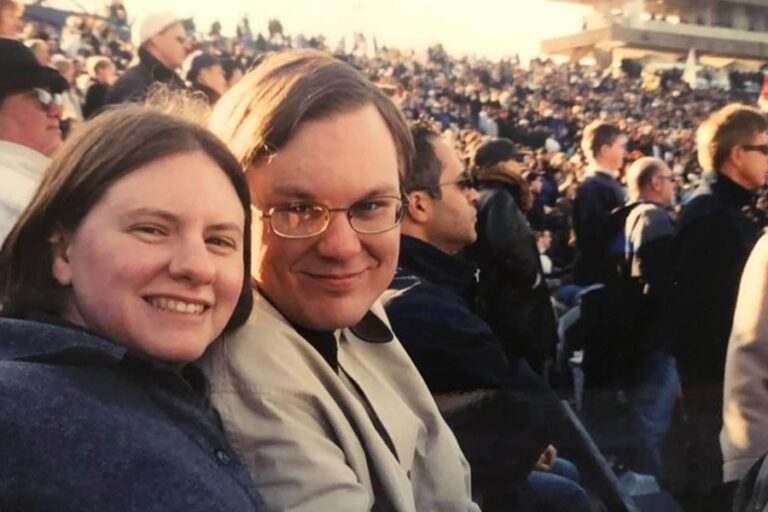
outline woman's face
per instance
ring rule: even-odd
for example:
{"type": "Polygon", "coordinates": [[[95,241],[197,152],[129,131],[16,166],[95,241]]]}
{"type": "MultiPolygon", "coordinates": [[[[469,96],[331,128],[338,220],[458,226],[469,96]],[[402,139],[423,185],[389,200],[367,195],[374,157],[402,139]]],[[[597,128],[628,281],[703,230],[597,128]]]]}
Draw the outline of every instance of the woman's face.
{"type": "Polygon", "coordinates": [[[202,151],[175,154],[146,164],[115,182],[92,208],[73,233],[66,233],[54,243],[53,276],[62,285],[68,287],[66,303],[61,313],[64,318],[139,352],[167,361],[190,361],[200,356],[210,342],[221,333],[231,316],[238,300],[244,277],[243,245],[245,214],[232,184],[218,165],[202,151]]]}

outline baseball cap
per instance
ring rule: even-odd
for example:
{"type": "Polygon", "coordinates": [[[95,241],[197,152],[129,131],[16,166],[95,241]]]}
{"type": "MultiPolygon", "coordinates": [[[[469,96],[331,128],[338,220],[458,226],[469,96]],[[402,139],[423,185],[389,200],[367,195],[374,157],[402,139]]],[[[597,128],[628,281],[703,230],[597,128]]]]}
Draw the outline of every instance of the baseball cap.
{"type": "Polygon", "coordinates": [[[39,87],[47,89],[56,95],[69,88],[67,80],[55,69],[39,64],[33,52],[19,40],[8,38],[0,38],[0,94],[5,92],[39,87]]]}
{"type": "Polygon", "coordinates": [[[511,160],[515,160],[529,152],[519,150],[517,145],[510,140],[505,138],[497,138],[480,145],[477,149],[472,159],[473,167],[478,168],[485,168],[490,167],[500,162],[511,160]]]}
{"type": "Polygon", "coordinates": [[[188,81],[193,82],[196,80],[198,75],[201,70],[214,65],[221,64],[220,60],[212,55],[206,53],[198,52],[198,53],[190,55],[187,59],[183,68],[186,70],[185,76],[188,81]]]}
{"type": "Polygon", "coordinates": [[[183,23],[185,19],[169,11],[159,11],[150,13],[134,21],[132,28],[132,41],[135,47],[139,47],[145,43],[150,39],[175,23],[183,23]]]}

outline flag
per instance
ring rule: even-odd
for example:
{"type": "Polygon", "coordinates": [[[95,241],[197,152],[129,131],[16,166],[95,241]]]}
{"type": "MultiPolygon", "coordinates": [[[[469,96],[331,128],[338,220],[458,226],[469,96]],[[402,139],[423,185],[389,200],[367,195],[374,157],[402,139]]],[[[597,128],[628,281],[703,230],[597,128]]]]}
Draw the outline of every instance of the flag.
{"type": "Polygon", "coordinates": [[[682,76],[682,80],[687,83],[693,89],[697,89],[697,68],[695,48],[691,48],[688,55],[686,62],[684,71],[682,76]]]}
{"type": "Polygon", "coordinates": [[[758,105],[762,111],[768,113],[768,74],[764,74],[762,90],[760,96],[758,100],[758,105]]]}

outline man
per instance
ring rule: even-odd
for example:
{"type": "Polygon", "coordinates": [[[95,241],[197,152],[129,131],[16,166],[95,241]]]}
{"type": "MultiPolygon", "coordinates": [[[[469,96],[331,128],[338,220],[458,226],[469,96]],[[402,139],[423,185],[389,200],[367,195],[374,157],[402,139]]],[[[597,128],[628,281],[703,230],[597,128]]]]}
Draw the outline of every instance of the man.
{"type": "Polygon", "coordinates": [[[0,37],[17,38],[21,30],[22,26],[21,19],[24,12],[24,4],[19,0],[0,0],[0,37]]]}
{"type": "Polygon", "coordinates": [[[722,496],[705,494],[721,482],[722,457],[717,439],[722,423],[722,399],[725,358],[741,273],[763,227],[757,216],[752,214],[754,191],[764,185],[768,164],[766,149],[768,142],[768,119],[757,110],[743,105],[732,104],[715,113],[700,126],[697,136],[700,165],[706,172],[701,185],[683,210],[672,246],[672,267],[671,314],[674,338],[673,349],[677,358],[685,406],[691,423],[689,467],[698,470],[691,472],[690,492],[699,497],[700,510],[721,510],[728,504],[718,501],[722,496]]]}
{"type": "Polygon", "coordinates": [[[26,41],[26,45],[33,53],[40,65],[46,66],[50,66],[51,62],[50,48],[47,42],[41,39],[32,39],[26,41]]]}
{"type": "MultiPolygon", "coordinates": [[[[495,508],[505,501],[508,509],[519,510],[525,500],[524,484],[540,453],[555,450],[547,447],[550,440],[546,423],[556,419],[538,411],[542,401],[553,403],[544,383],[538,379],[522,359],[508,360],[496,335],[480,315],[476,302],[476,266],[457,256],[459,251],[475,241],[476,203],[479,195],[456,153],[427,122],[419,121],[412,128],[416,152],[414,163],[403,182],[409,202],[402,226],[401,249],[397,273],[384,302],[394,330],[425,379],[470,459],[478,490],[482,493],[484,506],[495,508]],[[473,421],[453,404],[472,400],[474,396],[478,402],[470,407],[473,416],[483,416],[483,421],[473,421]],[[536,403],[531,403],[531,395],[537,395],[536,403]],[[513,390],[527,397],[514,396],[513,390]]],[[[529,478],[539,506],[548,510],[588,510],[584,490],[556,475],[536,473],[529,478]],[[541,485],[552,485],[544,492],[537,479],[554,480],[541,485]]]]}
{"type": "Polygon", "coordinates": [[[675,178],[665,161],[651,157],[643,157],[634,162],[627,171],[627,183],[629,191],[629,204],[610,215],[625,220],[620,226],[620,234],[611,246],[617,251],[616,258],[610,258],[614,271],[606,280],[608,302],[614,309],[606,318],[607,329],[618,341],[620,374],[632,408],[634,429],[631,467],[641,473],[661,476],[662,468],[661,445],[670,423],[678,389],[678,379],[674,359],[665,351],[668,340],[668,327],[664,317],[664,306],[668,297],[670,282],[670,246],[674,228],[668,209],[673,205],[675,190],[675,178]]]}
{"type": "Polygon", "coordinates": [[[114,84],[107,96],[107,105],[129,101],[142,101],[153,83],[161,83],[173,88],[184,89],[184,83],[174,71],[182,65],[187,54],[187,36],[181,18],[169,12],[154,12],[134,22],[132,29],[132,41],[138,49],[138,64],[128,69],[114,84]]]}
{"type": "Polygon", "coordinates": [[[581,146],[590,166],[590,175],[580,186],[575,198],[573,223],[576,236],[577,254],[574,269],[574,280],[576,284],[584,286],[601,282],[602,278],[601,258],[603,239],[603,226],[608,216],[613,209],[624,204],[624,192],[618,182],[619,173],[624,161],[627,138],[617,126],[603,121],[595,121],[584,129],[581,146]]]}
{"type": "Polygon", "coordinates": [[[186,74],[186,79],[191,85],[191,90],[204,94],[209,104],[214,105],[218,100],[227,90],[227,82],[221,62],[215,57],[209,54],[200,52],[189,57],[185,66],[188,70],[186,74]]]}
{"type": "Polygon", "coordinates": [[[110,86],[114,83],[116,76],[116,70],[114,65],[109,58],[101,56],[91,56],[86,62],[86,67],[90,80],[89,84],[86,91],[83,109],[83,114],[86,119],[90,118],[97,114],[104,107],[110,86]]]}
{"type": "Polygon", "coordinates": [[[412,143],[405,120],[391,101],[355,69],[321,52],[306,50],[272,54],[218,101],[209,124],[225,140],[246,169],[255,210],[253,275],[256,287],[254,312],[246,327],[215,344],[201,362],[211,384],[212,399],[236,448],[243,454],[255,482],[270,507],[278,510],[337,511],[388,510],[478,511],[471,499],[468,468],[452,433],[443,420],[423,380],[390,329],[378,299],[393,277],[399,246],[399,224],[404,210],[399,178],[411,162],[412,143]]]}
{"type": "Polygon", "coordinates": [[[62,113],[62,107],[56,96],[68,87],[66,79],[53,69],[40,65],[31,51],[19,41],[7,38],[0,38],[0,182],[4,183],[0,189],[0,243],[6,237],[37,188],[41,178],[50,161],[49,157],[61,144],[60,120],[62,113]]]}

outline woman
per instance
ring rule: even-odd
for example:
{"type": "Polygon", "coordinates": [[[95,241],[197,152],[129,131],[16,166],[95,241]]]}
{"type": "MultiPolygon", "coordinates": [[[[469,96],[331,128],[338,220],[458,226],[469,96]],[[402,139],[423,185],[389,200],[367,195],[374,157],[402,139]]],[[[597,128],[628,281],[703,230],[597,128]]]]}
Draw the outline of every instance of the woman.
{"type": "Polygon", "coordinates": [[[473,175],[477,180],[480,192],[478,203],[477,241],[466,254],[480,267],[480,298],[486,311],[486,319],[502,342],[510,361],[523,357],[538,374],[543,373],[546,360],[552,356],[556,340],[556,324],[548,290],[543,275],[535,238],[524,213],[533,206],[533,198],[526,181],[522,176],[523,164],[517,161],[518,153],[514,144],[508,139],[496,139],[479,146],[473,158],[473,175]]]}
{"type": "Polygon", "coordinates": [[[264,509],[245,469],[230,450],[207,403],[201,374],[184,364],[197,358],[216,337],[241,325],[250,313],[252,299],[246,270],[250,264],[249,195],[240,166],[218,139],[200,127],[137,105],[107,112],[77,130],[54,159],[37,193],[0,250],[0,434],[0,506],[3,510],[239,511],[264,509]]]}

